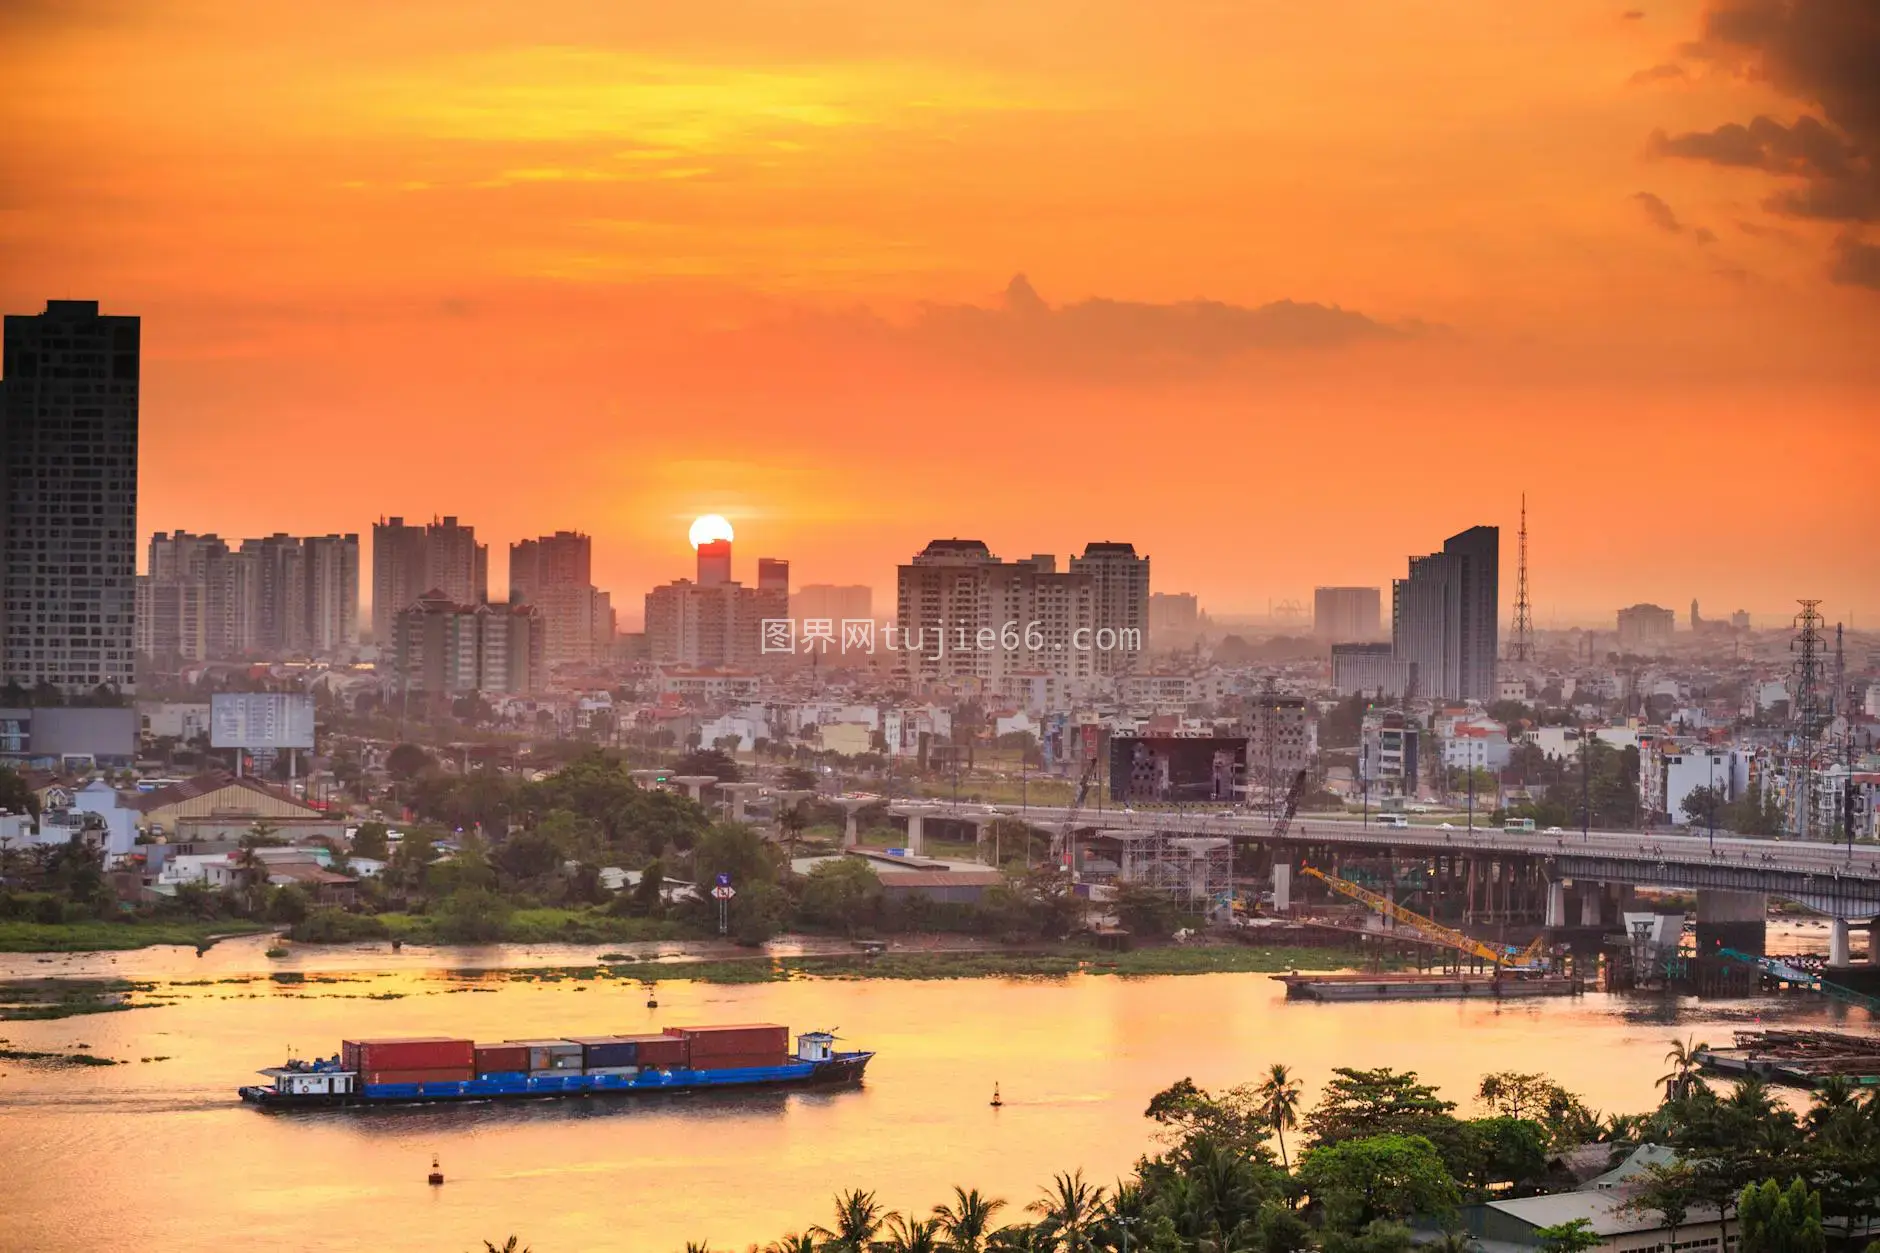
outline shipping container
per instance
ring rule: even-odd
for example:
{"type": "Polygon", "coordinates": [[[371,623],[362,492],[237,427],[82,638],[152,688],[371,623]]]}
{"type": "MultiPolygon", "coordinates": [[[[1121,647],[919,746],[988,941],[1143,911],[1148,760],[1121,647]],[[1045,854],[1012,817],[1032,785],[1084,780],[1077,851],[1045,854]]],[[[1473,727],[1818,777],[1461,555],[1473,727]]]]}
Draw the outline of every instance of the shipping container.
{"type": "Polygon", "coordinates": [[[474,1066],[474,1044],[470,1040],[445,1037],[417,1037],[368,1040],[347,1040],[342,1042],[341,1059],[345,1068],[357,1070],[415,1070],[474,1066]]]}
{"type": "Polygon", "coordinates": [[[704,1059],[714,1057],[788,1052],[788,1028],[773,1024],[743,1024],[738,1025],[686,1028],[668,1028],[665,1034],[681,1036],[687,1041],[689,1057],[695,1065],[704,1059]]]}
{"type": "Polygon", "coordinates": [[[688,1042],[684,1036],[661,1034],[617,1037],[623,1041],[632,1041],[636,1046],[637,1064],[644,1068],[681,1068],[687,1065],[689,1056],[688,1042]]]}
{"type": "Polygon", "coordinates": [[[590,1070],[597,1067],[635,1066],[638,1062],[638,1043],[634,1038],[613,1036],[598,1037],[571,1037],[572,1041],[582,1045],[583,1067],[590,1070]]]}
{"type": "Polygon", "coordinates": [[[711,1071],[782,1066],[791,1059],[785,1054],[773,1053],[727,1055],[694,1060],[691,1068],[702,1071],[711,1071]]]}
{"type": "Polygon", "coordinates": [[[469,1067],[401,1070],[366,1070],[363,1074],[363,1082],[372,1085],[462,1082],[476,1077],[469,1067]]]}
{"type": "Polygon", "coordinates": [[[629,1077],[637,1076],[640,1068],[632,1065],[589,1067],[583,1068],[583,1073],[590,1076],[603,1075],[613,1075],[629,1077]]]}
{"type": "Polygon", "coordinates": [[[533,1071],[580,1071],[582,1064],[582,1045],[566,1039],[540,1039],[536,1040],[512,1040],[507,1043],[527,1047],[529,1054],[528,1070],[533,1071]]]}
{"type": "Polygon", "coordinates": [[[478,1044],[474,1051],[474,1067],[478,1074],[506,1072],[523,1072],[529,1069],[529,1048],[523,1045],[497,1044],[478,1044]]]}

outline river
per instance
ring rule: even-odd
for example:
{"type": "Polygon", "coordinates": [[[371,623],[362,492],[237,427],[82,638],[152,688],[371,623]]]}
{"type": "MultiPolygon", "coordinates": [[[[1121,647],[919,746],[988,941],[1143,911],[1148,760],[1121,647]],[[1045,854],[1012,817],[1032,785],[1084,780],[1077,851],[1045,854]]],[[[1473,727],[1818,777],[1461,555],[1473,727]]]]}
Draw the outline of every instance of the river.
{"type": "Polygon", "coordinates": [[[202,958],[175,948],[114,955],[0,958],[0,978],[110,974],[163,981],[161,1007],[40,1022],[0,1022],[11,1049],[87,1049],[130,1064],[67,1070],[0,1061],[0,1248],[54,1253],[124,1247],[158,1250],[476,1250],[516,1232],[538,1253],[681,1249],[687,1239],[735,1250],[829,1218],[831,1195],[852,1185],[873,1189],[887,1206],[924,1212],[958,1182],[1008,1198],[1017,1211],[1055,1171],[1078,1167],[1107,1183],[1153,1145],[1143,1108],[1153,1093],[1184,1075],[1207,1087],[1251,1081],[1273,1060],[1291,1065],[1311,1100],[1333,1066],[1412,1068],[1471,1111],[1474,1084],[1488,1070],[1544,1071],[1603,1111],[1647,1109],[1672,1036],[1724,1041],[1733,1028],[1782,1021],[1880,1033],[1865,1013],[1794,996],[1708,1003],[1599,995],[1544,1001],[1322,1005],[1284,1001],[1281,987],[1263,975],[936,981],[807,981],[741,986],[664,982],[654,1011],[634,983],[530,980],[460,973],[469,966],[591,963],[600,949],[457,952],[336,950],[294,960],[341,982],[283,983],[265,976],[264,939],[223,943],[202,958]],[[879,1050],[862,1090],[812,1094],[726,1096],[268,1115],[237,1102],[233,1089],[285,1054],[333,1053],[341,1036],[447,1034],[489,1039],[641,1031],[673,1024],[760,1021],[839,1029],[850,1046],[879,1050]],[[449,1180],[441,1189],[424,1183],[434,1153],[449,1180]],[[1006,1104],[988,1105],[996,1083],[1006,1104]]]}

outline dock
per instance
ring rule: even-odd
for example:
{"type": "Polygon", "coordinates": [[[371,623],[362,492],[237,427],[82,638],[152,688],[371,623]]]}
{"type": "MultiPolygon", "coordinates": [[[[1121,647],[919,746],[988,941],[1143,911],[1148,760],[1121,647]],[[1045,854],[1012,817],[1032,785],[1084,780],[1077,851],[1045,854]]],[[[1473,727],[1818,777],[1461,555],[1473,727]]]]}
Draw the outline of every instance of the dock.
{"type": "Polygon", "coordinates": [[[1271,976],[1286,986],[1288,998],[1330,1001],[1424,1000],[1431,999],[1521,999],[1578,994],[1582,989],[1578,979],[1561,975],[1516,975],[1438,974],[1402,972],[1398,973],[1288,974],[1271,976]]]}
{"type": "Polygon", "coordinates": [[[1859,1088],[1880,1088],[1880,1038],[1814,1029],[1736,1031],[1734,1047],[1699,1049],[1694,1057],[1706,1073],[1735,1076],[1756,1075],[1772,1082],[1803,1088],[1816,1088],[1830,1076],[1841,1076],[1859,1088]]]}

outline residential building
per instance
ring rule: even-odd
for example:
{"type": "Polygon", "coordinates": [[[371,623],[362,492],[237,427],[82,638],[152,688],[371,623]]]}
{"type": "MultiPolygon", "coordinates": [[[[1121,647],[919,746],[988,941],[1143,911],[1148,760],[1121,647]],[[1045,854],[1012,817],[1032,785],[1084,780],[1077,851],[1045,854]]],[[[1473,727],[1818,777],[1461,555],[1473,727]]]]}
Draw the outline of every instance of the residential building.
{"type": "Polygon", "coordinates": [[[1391,643],[1344,643],[1332,645],[1331,652],[1333,686],[1341,697],[1362,696],[1380,699],[1393,699],[1402,696],[1415,685],[1417,663],[1397,657],[1391,643]]]}
{"type": "Polygon", "coordinates": [[[141,323],[137,317],[101,315],[97,301],[52,300],[41,314],[5,316],[0,389],[0,681],[29,690],[46,683],[69,695],[85,695],[100,687],[133,690],[141,323]]]}
{"type": "Polygon", "coordinates": [[[1493,700],[1498,653],[1499,611],[1498,605],[1499,529],[1479,525],[1445,540],[1442,552],[1410,559],[1407,577],[1393,582],[1393,655],[1416,665],[1417,694],[1431,698],[1493,700]]]}
{"type": "Polygon", "coordinates": [[[1284,793],[1300,770],[1311,770],[1317,757],[1316,722],[1308,716],[1307,703],[1302,697],[1262,694],[1254,697],[1248,721],[1247,771],[1251,781],[1275,794],[1284,793]]]}
{"type": "Polygon", "coordinates": [[[1484,720],[1456,723],[1442,742],[1443,765],[1452,770],[1483,770],[1493,773],[1504,769],[1510,762],[1511,750],[1506,727],[1500,723],[1484,720]]]}
{"type": "Polygon", "coordinates": [[[790,564],[786,559],[768,558],[759,558],[757,564],[757,588],[763,591],[781,591],[787,596],[790,586],[790,564]]]}
{"type": "Polygon", "coordinates": [[[1328,587],[1316,587],[1314,597],[1314,636],[1322,641],[1334,644],[1377,640],[1381,635],[1381,590],[1374,587],[1328,587]]]}
{"type": "Polygon", "coordinates": [[[1191,642],[1198,637],[1203,623],[1196,595],[1191,593],[1169,593],[1151,592],[1149,599],[1149,635],[1156,640],[1158,647],[1167,650],[1191,642]]]}
{"type": "Polygon", "coordinates": [[[871,620],[873,616],[872,591],[868,586],[813,584],[800,587],[790,597],[790,615],[796,622],[800,632],[803,620],[812,619],[840,623],[846,621],[871,620]]]}
{"type": "Polygon", "coordinates": [[[402,517],[395,516],[375,523],[373,531],[373,636],[382,646],[392,635],[397,614],[434,590],[456,604],[479,605],[488,601],[488,545],[476,543],[474,528],[460,525],[457,516],[446,516],[425,526],[407,525],[402,517]]]}
{"type": "Polygon", "coordinates": [[[717,540],[697,546],[697,582],[681,579],[653,589],[645,598],[645,629],[650,657],[655,664],[700,668],[727,667],[744,670],[755,666],[766,653],[762,623],[790,619],[790,600],[787,585],[787,563],[768,558],[771,586],[746,587],[731,578],[731,541],[717,540]],[[777,586],[780,569],[784,586],[777,586]]]}
{"type": "Polygon", "coordinates": [[[1406,798],[1415,796],[1419,774],[1420,728],[1400,712],[1387,710],[1368,713],[1362,726],[1358,777],[1372,797],[1395,795],[1406,798]]]}
{"type": "Polygon", "coordinates": [[[1088,573],[1091,583],[1095,622],[1100,638],[1094,654],[1094,673],[1105,677],[1131,672],[1148,647],[1151,630],[1149,609],[1150,589],[1150,557],[1137,555],[1131,543],[1105,541],[1088,543],[1082,555],[1069,558],[1070,574],[1088,573]],[[1113,641],[1107,648],[1101,645],[1101,638],[1113,641]]]}
{"type": "Polygon", "coordinates": [[[359,543],[357,533],[301,538],[282,533],[240,541],[236,551],[217,536],[176,532],[151,536],[147,574],[138,578],[137,651],[164,669],[168,663],[254,656],[338,655],[359,644],[359,543]]]}
{"type": "Polygon", "coordinates": [[[460,604],[437,592],[424,596],[396,616],[393,629],[393,673],[399,688],[395,700],[419,695],[432,700],[473,694],[490,695],[525,694],[539,690],[545,678],[545,642],[539,611],[528,605],[460,604]]]}
{"type": "MultiPolygon", "coordinates": [[[[1683,751],[1663,753],[1660,759],[1663,785],[1662,797],[1648,795],[1643,798],[1653,812],[1664,812],[1674,826],[1690,825],[1693,820],[1684,810],[1684,801],[1698,788],[1715,788],[1725,804],[1736,801],[1748,791],[1752,754],[1740,750],[1715,747],[1694,747],[1683,751]]],[[[1641,745],[1641,768],[1648,755],[1641,745]]]]}
{"type": "Polygon", "coordinates": [[[1618,646],[1621,652],[1656,652],[1670,645],[1675,629],[1675,614],[1673,610],[1648,603],[1642,603],[1617,611],[1618,646]]]}
{"type": "Polygon", "coordinates": [[[305,646],[315,655],[332,656],[360,645],[360,565],[359,536],[355,533],[308,537],[302,540],[305,586],[305,646]]]}
{"type": "Polygon", "coordinates": [[[533,605],[541,610],[547,667],[589,664],[611,647],[613,631],[611,601],[591,584],[591,540],[586,534],[564,531],[510,545],[509,595],[512,602],[533,605]]]}

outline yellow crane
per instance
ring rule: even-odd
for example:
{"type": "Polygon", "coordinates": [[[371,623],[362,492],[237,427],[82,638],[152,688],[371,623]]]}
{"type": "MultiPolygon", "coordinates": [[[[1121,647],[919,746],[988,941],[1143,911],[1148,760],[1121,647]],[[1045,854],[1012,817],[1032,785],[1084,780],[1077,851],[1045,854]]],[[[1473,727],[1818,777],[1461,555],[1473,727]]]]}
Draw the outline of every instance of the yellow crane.
{"type": "Polygon", "coordinates": [[[1319,879],[1334,891],[1358,901],[1408,927],[1427,938],[1469,954],[1497,967],[1527,968],[1540,966],[1545,956],[1544,937],[1538,936],[1526,949],[1518,951],[1507,947],[1491,945],[1407,909],[1389,898],[1350,881],[1326,873],[1310,866],[1302,866],[1301,873],[1319,879]]]}

